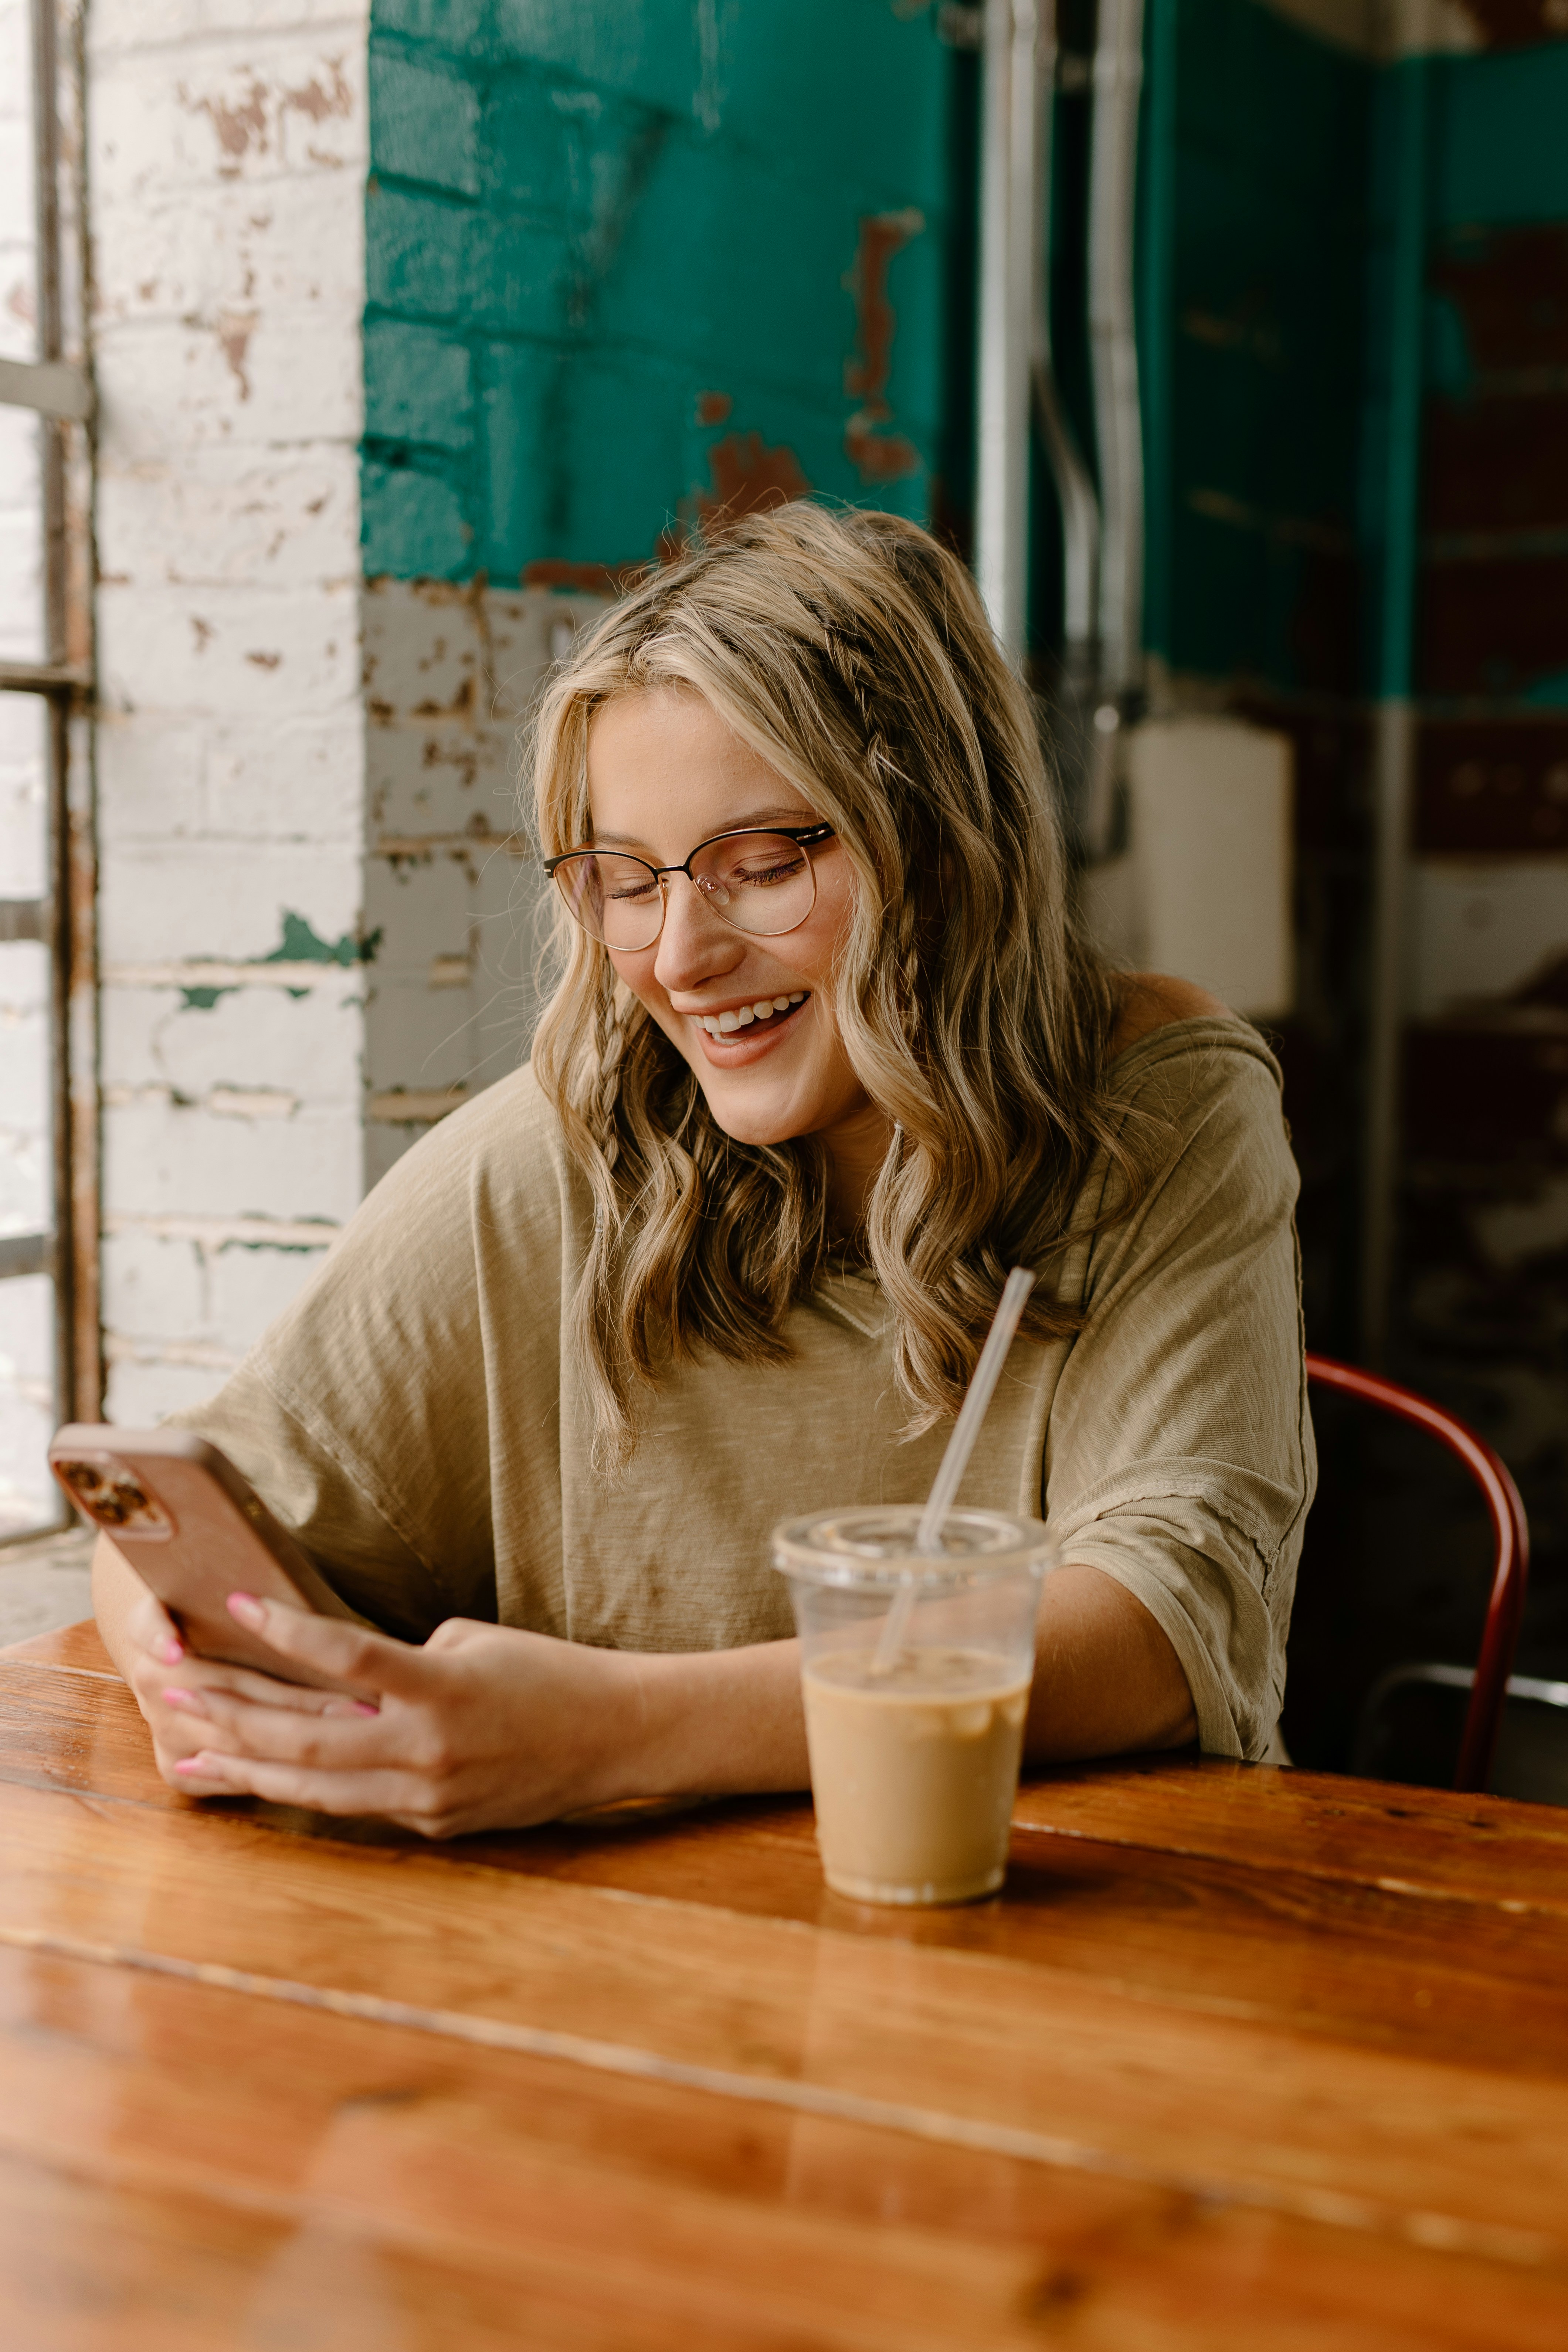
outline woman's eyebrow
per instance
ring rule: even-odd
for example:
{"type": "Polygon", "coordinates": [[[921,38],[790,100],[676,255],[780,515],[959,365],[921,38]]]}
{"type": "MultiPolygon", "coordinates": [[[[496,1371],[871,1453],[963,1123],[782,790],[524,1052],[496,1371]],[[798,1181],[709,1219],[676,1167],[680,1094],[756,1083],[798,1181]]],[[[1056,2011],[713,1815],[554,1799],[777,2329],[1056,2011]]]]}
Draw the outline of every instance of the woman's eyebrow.
{"type": "MultiPolygon", "coordinates": [[[[777,806],[755,811],[737,818],[717,829],[719,834],[768,828],[774,825],[806,826],[820,822],[811,812],[796,807],[777,806]]],[[[595,845],[637,849],[638,838],[590,828],[588,839],[595,845]]],[[[703,838],[716,838],[717,834],[703,838]]]]}

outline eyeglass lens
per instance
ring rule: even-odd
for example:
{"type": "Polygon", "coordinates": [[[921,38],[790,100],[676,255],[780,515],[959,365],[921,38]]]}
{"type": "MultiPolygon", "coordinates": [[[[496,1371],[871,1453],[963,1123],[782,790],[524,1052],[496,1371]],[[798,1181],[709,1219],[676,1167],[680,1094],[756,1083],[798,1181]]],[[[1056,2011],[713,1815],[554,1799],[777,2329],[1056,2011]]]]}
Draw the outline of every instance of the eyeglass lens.
{"type": "MultiPolygon", "coordinates": [[[[727,836],[704,845],[690,862],[690,877],[711,909],[733,928],[754,936],[779,937],[804,923],[815,905],[816,879],[807,850],[781,834],[752,833],[727,836]]],[[[572,915],[593,938],[618,951],[636,951],[652,945],[661,930],[664,914],[663,887],[653,869],[640,859],[616,853],[585,852],[563,860],[554,877],[572,915]]]]}

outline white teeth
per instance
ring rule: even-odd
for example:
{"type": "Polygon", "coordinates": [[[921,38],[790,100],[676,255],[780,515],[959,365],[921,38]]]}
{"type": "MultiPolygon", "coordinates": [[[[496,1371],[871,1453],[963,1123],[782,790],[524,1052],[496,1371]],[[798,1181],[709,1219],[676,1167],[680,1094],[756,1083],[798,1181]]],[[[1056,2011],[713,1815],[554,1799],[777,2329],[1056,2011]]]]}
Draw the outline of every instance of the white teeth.
{"type": "Polygon", "coordinates": [[[756,1022],[770,1019],[776,1013],[785,1012],[805,1001],[806,992],[797,992],[741,1007],[735,1012],[726,1011],[715,1015],[696,1015],[706,1033],[717,1037],[730,1034],[756,1022]]]}

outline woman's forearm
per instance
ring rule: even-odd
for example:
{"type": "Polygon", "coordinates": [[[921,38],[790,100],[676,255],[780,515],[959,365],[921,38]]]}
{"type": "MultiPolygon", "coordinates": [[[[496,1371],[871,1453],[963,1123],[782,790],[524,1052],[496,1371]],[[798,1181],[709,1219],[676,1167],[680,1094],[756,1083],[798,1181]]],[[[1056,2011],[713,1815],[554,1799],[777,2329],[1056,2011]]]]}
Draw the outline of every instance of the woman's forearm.
{"type": "Polygon", "coordinates": [[[1197,1725],[1188,1684],[1173,1647],[1152,1613],[1113,1579],[1093,1567],[1068,1563],[1047,1579],[1038,1621],[1036,1672],[1026,1733],[1026,1757],[1038,1763],[1178,1747],[1197,1738],[1197,1725]]]}
{"type": "MultiPolygon", "coordinates": [[[[1026,1741],[1028,1758],[1042,1762],[1178,1746],[1196,1737],[1196,1724],[1186,1680],[1170,1642],[1150,1612],[1111,1579],[1094,1568],[1068,1565],[1048,1578],[1042,1599],[1026,1741]]],[[[622,1795],[668,1795],[794,1790],[809,1782],[797,1643],[791,1640],[721,1652],[628,1657],[639,1699],[622,1795]]]]}
{"type": "Polygon", "coordinates": [[[629,1722],[628,1783],[617,1795],[722,1794],[804,1789],[809,1782],[797,1641],[790,1640],[717,1652],[624,1655],[637,1695],[637,1709],[629,1722]]]}

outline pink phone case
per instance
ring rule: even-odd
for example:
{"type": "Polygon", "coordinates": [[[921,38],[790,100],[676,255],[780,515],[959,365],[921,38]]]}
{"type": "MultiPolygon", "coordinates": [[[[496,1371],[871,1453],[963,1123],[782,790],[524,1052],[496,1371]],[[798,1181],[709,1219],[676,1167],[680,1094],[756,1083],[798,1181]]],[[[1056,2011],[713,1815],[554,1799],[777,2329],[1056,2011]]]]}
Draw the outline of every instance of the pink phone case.
{"type": "Polygon", "coordinates": [[[305,1667],[289,1664],[235,1621],[226,1606],[228,1594],[238,1590],[318,1613],[359,1622],[320,1576],[305,1554],[222,1452],[198,1436],[180,1430],[130,1430],[110,1425],[76,1424],[61,1428],[49,1446],[50,1467],[77,1508],[105,1533],[174,1618],[191,1649],[201,1655],[260,1670],[275,1677],[330,1689],[345,1687],[305,1667]]]}

